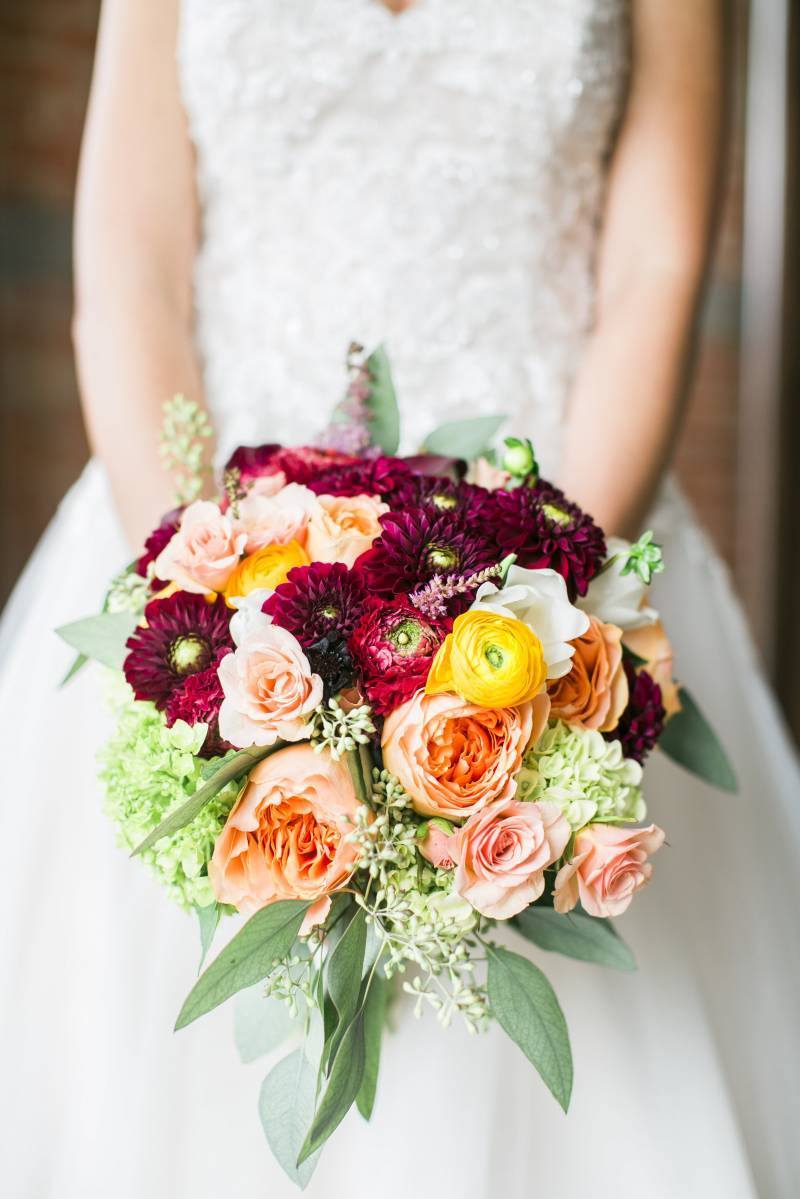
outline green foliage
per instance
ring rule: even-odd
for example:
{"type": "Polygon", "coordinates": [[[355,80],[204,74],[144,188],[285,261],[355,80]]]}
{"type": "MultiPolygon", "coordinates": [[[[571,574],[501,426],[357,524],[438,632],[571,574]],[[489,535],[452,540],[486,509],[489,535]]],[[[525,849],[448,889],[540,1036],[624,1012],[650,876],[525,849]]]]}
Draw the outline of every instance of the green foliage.
{"type": "Polygon", "coordinates": [[[735,793],[738,789],[736,775],[724,749],[716,734],[687,690],[681,687],[679,694],[682,709],[668,720],[657,746],[678,764],[710,784],[726,792],[735,793]]]}
{"type": "Polygon", "coordinates": [[[400,439],[400,422],[398,405],[388,356],[384,347],[380,345],[368,358],[366,364],[371,377],[370,397],[368,403],[370,414],[368,421],[368,428],[372,444],[379,446],[386,455],[396,455],[400,439]]]}
{"type": "Polygon", "coordinates": [[[237,993],[234,1000],[234,1035],[238,1053],[243,1063],[250,1063],[288,1041],[301,1027],[301,1020],[293,1017],[284,1001],[264,994],[264,985],[260,983],[237,993]]]}
{"type": "Polygon", "coordinates": [[[201,944],[201,955],[197,973],[201,971],[210,948],[223,911],[222,906],[215,901],[203,907],[196,907],[196,912],[198,920],[201,944]]]}
{"type": "MultiPolygon", "coordinates": [[[[80,654],[113,669],[120,670],[127,654],[126,643],[139,622],[139,616],[133,612],[104,612],[63,625],[55,630],[62,639],[80,654]]],[[[76,662],[64,682],[80,669],[76,662]]]]}
{"type": "Polygon", "coordinates": [[[189,504],[201,495],[211,469],[205,464],[206,444],[212,436],[212,429],[207,415],[195,401],[187,400],[185,396],[178,394],[164,404],[164,416],[159,449],[163,465],[173,476],[175,484],[175,505],[189,504]]]}
{"type": "Polygon", "coordinates": [[[364,1075],[366,1058],[364,1004],[345,1031],[333,1060],[328,1083],[297,1159],[298,1167],[310,1158],[332,1134],[344,1118],[358,1095],[364,1075]]]}
{"type": "Polygon", "coordinates": [[[390,986],[389,982],[376,973],[367,996],[364,1012],[365,1063],[363,1078],[356,1099],[356,1103],[360,1113],[365,1120],[369,1121],[373,1111],[376,1093],[381,1051],[390,986]]]}
{"type": "Polygon", "coordinates": [[[591,917],[579,910],[561,915],[553,909],[535,904],[521,912],[512,922],[519,933],[543,950],[554,952],[576,959],[628,972],[636,969],[635,959],[629,948],[616,932],[610,920],[591,917]]]}
{"type": "Polygon", "coordinates": [[[443,423],[432,431],[425,439],[424,450],[429,453],[464,459],[468,461],[474,460],[485,454],[489,443],[508,417],[504,415],[496,414],[443,423]]]}
{"type": "Polygon", "coordinates": [[[492,1013],[506,1033],[520,1048],[536,1069],[564,1111],[568,1109],[572,1089],[573,1071],[571,1051],[565,1019],[552,988],[542,972],[530,961],[499,946],[486,943],[488,959],[488,993],[492,1013]]]}
{"type": "Polygon", "coordinates": [[[241,990],[265,978],[290,951],[310,904],[287,900],[273,903],[255,913],[199,978],[183,1005],[176,1021],[175,1030],[185,1027],[241,990]]]}
{"type": "Polygon", "coordinates": [[[274,1067],[262,1083],[259,1100],[259,1113],[267,1141],[276,1159],[293,1183],[304,1190],[310,1180],[319,1157],[320,1149],[313,1153],[298,1166],[297,1160],[314,1115],[316,1087],[316,1072],[309,1061],[303,1048],[298,1048],[274,1067]]]}

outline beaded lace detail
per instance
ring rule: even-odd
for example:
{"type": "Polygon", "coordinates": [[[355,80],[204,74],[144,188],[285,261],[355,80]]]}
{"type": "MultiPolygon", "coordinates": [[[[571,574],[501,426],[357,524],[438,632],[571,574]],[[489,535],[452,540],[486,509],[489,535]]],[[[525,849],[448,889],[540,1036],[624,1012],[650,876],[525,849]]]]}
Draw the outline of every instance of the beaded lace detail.
{"type": "Polygon", "coordinates": [[[295,442],[311,439],[345,385],[344,358],[350,341],[387,343],[403,405],[406,448],[414,448],[439,421],[486,412],[506,411],[516,433],[531,436],[546,470],[558,450],[564,403],[582,343],[592,322],[594,253],[608,155],[627,77],[628,8],[626,0],[420,0],[398,15],[376,0],[183,0],[179,52],[183,92],[197,154],[204,232],[196,272],[197,331],[209,398],[225,447],[261,438],[295,442]]]}

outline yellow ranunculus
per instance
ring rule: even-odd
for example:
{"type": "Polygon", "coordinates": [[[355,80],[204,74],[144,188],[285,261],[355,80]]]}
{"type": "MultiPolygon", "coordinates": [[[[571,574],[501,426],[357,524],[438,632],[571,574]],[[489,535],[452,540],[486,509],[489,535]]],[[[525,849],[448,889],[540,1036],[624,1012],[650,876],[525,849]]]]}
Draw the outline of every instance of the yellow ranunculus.
{"type": "Polygon", "coordinates": [[[547,670],[541,642],[527,625],[518,619],[490,611],[471,610],[456,618],[452,631],[446,638],[433,661],[425,689],[427,693],[454,692],[469,702],[488,708],[514,707],[531,700],[541,691],[545,683],[547,670]]]}
{"type": "Polygon", "coordinates": [[[225,599],[230,607],[232,598],[244,597],[257,588],[274,589],[286,580],[289,572],[295,567],[309,564],[310,560],[302,546],[296,541],[292,540],[287,544],[272,544],[260,549],[241,560],[231,575],[224,589],[225,599]]]}

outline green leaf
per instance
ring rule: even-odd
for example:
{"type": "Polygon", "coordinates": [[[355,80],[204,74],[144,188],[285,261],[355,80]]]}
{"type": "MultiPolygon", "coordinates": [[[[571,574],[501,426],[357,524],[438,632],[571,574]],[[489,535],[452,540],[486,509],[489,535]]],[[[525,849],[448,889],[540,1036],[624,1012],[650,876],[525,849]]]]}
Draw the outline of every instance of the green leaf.
{"type": "Polygon", "coordinates": [[[173,834],[191,822],[208,802],[227,784],[243,776],[257,763],[284,746],[285,742],[280,741],[269,747],[253,747],[239,751],[232,756],[224,758],[215,773],[187,800],[171,812],[132,852],[131,856],[135,856],[150,848],[162,838],[173,834]]]}
{"type": "Polygon", "coordinates": [[[424,448],[428,453],[441,454],[471,461],[481,456],[491,440],[508,417],[504,415],[496,414],[443,423],[431,432],[425,440],[424,448]]]}
{"type": "Polygon", "coordinates": [[[141,619],[139,615],[129,612],[105,612],[58,627],[55,631],[66,643],[81,654],[113,669],[121,670],[127,653],[126,643],[141,619]]]}
{"type": "Polygon", "coordinates": [[[81,653],[77,655],[69,669],[59,684],[59,687],[62,688],[68,684],[83,668],[89,661],[88,657],[81,653]]]}
{"type": "Polygon", "coordinates": [[[543,950],[559,953],[572,958],[605,966],[622,971],[635,971],[636,963],[633,954],[616,932],[610,920],[592,917],[579,910],[560,915],[552,908],[533,905],[513,919],[513,924],[519,933],[543,950]]]}
{"type": "Polygon", "coordinates": [[[385,349],[381,344],[367,359],[366,364],[372,379],[372,384],[368,404],[371,415],[368,424],[372,444],[377,445],[388,455],[394,455],[398,449],[400,437],[400,423],[398,406],[388,356],[385,349]]]}
{"type": "Polygon", "coordinates": [[[264,995],[262,984],[256,984],[237,993],[234,999],[234,1037],[240,1060],[246,1064],[256,1060],[289,1040],[294,1034],[302,1029],[302,1021],[297,1017],[293,1017],[283,1000],[264,995]]]}
{"type": "Polygon", "coordinates": [[[552,987],[542,972],[530,961],[499,946],[487,944],[488,966],[488,995],[492,1013],[504,1030],[530,1060],[564,1111],[568,1110],[573,1080],[573,1065],[566,1022],[552,987]]]}
{"type": "Polygon", "coordinates": [[[329,1081],[297,1160],[298,1167],[320,1149],[342,1121],[355,1100],[361,1086],[365,1069],[365,1019],[363,1006],[346,1030],[333,1060],[329,1081]]]}
{"type": "Polygon", "coordinates": [[[374,1107],[386,1010],[388,1001],[390,984],[376,973],[367,996],[364,1012],[365,1058],[364,1075],[356,1099],[358,1109],[364,1119],[369,1121],[374,1107]]]}
{"type": "Polygon", "coordinates": [[[205,907],[195,907],[198,919],[201,943],[201,956],[198,968],[198,974],[202,969],[207,955],[210,948],[223,911],[221,905],[215,901],[205,907]]]}
{"type": "Polygon", "coordinates": [[[239,991],[267,977],[276,963],[289,953],[310,904],[287,900],[282,900],[270,904],[254,914],[199,978],[183,1005],[176,1021],[175,1030],[183,1028],[239,991]]]}
{"type": "Polygon", "coordinates": [[[738,789],[736,775],[724,749],[716,734],[687,690],[682,687],[679,692],[682,709],[668,720],[658,742],[658,747],[673,760],[695,775],[724,791],[735,793],[738,789]]]}
{"type": "Polygon", "coordinates": [[[309,1062],[303,1049],[299,1048],[274,1067],[263,1081],[259,1099],[259,1112],[265,1135],[274,1156],[293,1183],[304,1190],[310,1180],[319,1157],[320,1149],[313,1153],[298,1166],[298,1156],[314,1115],[316,1084],[316,1071],[309,1062]]]}
{"type": "Polygon", "coordinates": [[[367,936],[366,916],[363,908],[357,907],[327,961],[327,979],[328,991],[336,1008],[340,1026],[347,1026],[355,1014],[358,1005],[367,936]]]}

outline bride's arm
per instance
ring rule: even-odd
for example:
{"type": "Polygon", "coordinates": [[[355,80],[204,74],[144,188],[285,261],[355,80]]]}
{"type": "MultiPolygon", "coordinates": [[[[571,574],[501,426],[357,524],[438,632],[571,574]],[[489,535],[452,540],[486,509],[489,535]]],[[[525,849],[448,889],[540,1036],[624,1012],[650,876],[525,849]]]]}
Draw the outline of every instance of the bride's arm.
{"type": "Polygon", "coordinates": [[[718,194],[725,105],[726,45],[722,0],[687,0],[667,5],[661,0],[634,0],[632,75],[628,101],[612,164],[600,249],[596,325],[578,375],[569,410],[561,481],[567,493],[585,507],[609,532],[637,535],[672,450],[686,392],[696,311],[707,264],[718,194]]]}
{"type": "Polygon", "coordinates": [[[191,281],[198,222],[192,149],[179,96],[175,57],[178,0],[105,0],[80,165],[75,230],[76,306],[73,332],[83,406],[92,445],[107,467],[116,500],[132,547],[136,547],[170,503],[170,483],[157,458],[163,401],[179,391],[201,402],[201,381],[193,347],[191,281]]]}

